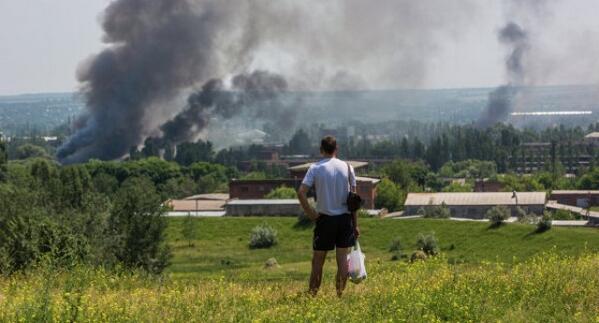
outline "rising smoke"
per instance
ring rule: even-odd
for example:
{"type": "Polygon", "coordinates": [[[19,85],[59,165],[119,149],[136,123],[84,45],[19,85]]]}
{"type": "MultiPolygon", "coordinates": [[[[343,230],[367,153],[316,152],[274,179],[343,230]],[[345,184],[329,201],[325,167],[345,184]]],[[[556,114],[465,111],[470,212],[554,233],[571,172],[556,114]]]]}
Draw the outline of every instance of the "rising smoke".
{"type": "Polygon", "coordinates": [[[498,34],[498,38],[501,43],[509,49],[509,53],[506,59],[505,63],[508,79],[508,83],[497,88],[489,94],[487,107],[480,119],[478,123],[480,126],[487,127],[499,122],[506,120],[513,108],[514,97],[518,92],[520,87],[524,85],[524,81],[526,70],[525,62],[526,56],[530,47],[528,42],[529,38],[525,30],[514,22],[510,22],[502,28],[498,34]]]}
{"type": "MultiPolygon", "coordinates": [[[[440,47],[467,26],[477,1],[465,0],[455,3],[443,0],[412,1],[408,0],[380,0],[375,4],[359,0],[306,1],[284,0],[277,1],[263,0],[116,0],[109,5],[103,17],[104,40],[109,47],[81,65],[78,75],[87,107],[86,114],[75,123],[75,133],[59,150],[57,155],[62,163],[82,162],[92,158],[108,160],[124,157],[132,146],[138,146],[146,138],[159,132],[174,142],[195,137],[214,113],[217,118],[229,118],[232,112],[253,111],[250,116],[256,119],[268,117],[271,124],[291,124],[288,130],[291,134],[294,115],[289,109],[277,105],[281,100],[263,100],[262,92],[248,91],[240,104],[253,103],[257,106],[249,110],[238,107],[239,101],[222,109],[213,106],[199,109],[192,107],[200,98],[191,98],[184,114],[176,118],[180,105],[174,102],[194,87],[216,77],[226,79],[233,75],[246,75],[253,70],[272,70],[282,75],[289,90],[325,90],[367,88],[372,84],[396,88],[421,86],[426,80],[429,64],[440,47]],[[191,113],[193,121],[184,120],[191,113]]],[[[222,82],[214,81],[198,95],[208,91],[222,92],[222,82]]],[[[243,85],[243,78],[233,79],[232,92],[255,84],[243,85]]],[[[222,105],[219,100],[233,100],[219,95],[213,100],[222,105]]]]}
{"type": "Polygon", "coordinates": [[[230,89],[225,88],[223,80],[213,79],[204,84],[201,90],[189,96],[186,108],[180,113],[160,127],[163,133],[162,139],[165,145],[173,145],[196,140],[198,135],[205,129],[211,119],[216,118],[223,120],[229,119],[241,115],[246,117],[268,121],[278,125],[282,128],[293,128],[296,110],[293,102],[286,102],[282,96],[287,92],[287,82],[282,76],[263,71],[255,71],[251,73],[235,75],[232,80],[232,84],[230,89]]]}
{"type": "MultiPolygon", "coordinates": [[[[539,37],[539,30],[544,30],[541,26],[551,16],[549,3],[553,0],[508,0],[507,5],[507,22],[500,30],[497,36],[499,41],[506,49],[508,53],[505,62],[505,67],[507,82],[497,88],[489,94],[487,106],[478,121],[478,126],[487,127],[499,122],[505,122],[512,111],[523,109],[522,105],[526,100],[527,92],[523,89],[528,86],[534,86],[539,78],[539,69],[534,65],[534,61],[540,58],[542,51],[538,48],[538,40],[533,38],[533,34],[539,37]]],[[[544,71],[548,69],[547,65],[543,67],[544,71]]]]}

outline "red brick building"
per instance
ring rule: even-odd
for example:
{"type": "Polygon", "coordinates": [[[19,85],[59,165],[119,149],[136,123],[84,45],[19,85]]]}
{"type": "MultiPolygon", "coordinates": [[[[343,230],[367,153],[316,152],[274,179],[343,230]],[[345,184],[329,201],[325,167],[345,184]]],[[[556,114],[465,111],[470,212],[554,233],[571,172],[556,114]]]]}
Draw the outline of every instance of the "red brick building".
{"type": "Polygon", "coordinates": [[[599,191],[595,190],[553,190],[550,196],[550,200],[554,200],[561,204],[569,205],[574,206],[585,208],[589,206],[599,206],[599,191]]]}
{"type": "Polygon", "coordinates": [[[474,192],[500,192],[504,191],[504,185],[500,182],[496,180],[484,179],[479,179],[481,180],[476,180],[475,183],[474,192]]]}
{"type": "MultiPolygon", "coordinates": [[[[291,178],[287,179],[261,180],[232,180],[229,184],[229,193],[231,199],[240,199],[244,200],[253,199],[263,199],[268,193],[277,188],[284,186],[298,189],[311,163],[307,163],[289,168],[291,178]]],[[[357,193],[361,196],[364,201],[364,208],[371,209],[375,208],[374,204],[376,196],[376,186],[380,180],[375,178],[356,176],[357,188],[357,193]]],[[[364,162],[350,162],[356,171],[369,165],[364,162]]]]}
{"type": "Polygon", "coordinates": [[[264,199],[267,194],[273,190],[284,186],[298,189],[302,180],[290,179],[255,180],[235,180],[235,179],[229,182],[229,193],[231,199],[264,199]]]}

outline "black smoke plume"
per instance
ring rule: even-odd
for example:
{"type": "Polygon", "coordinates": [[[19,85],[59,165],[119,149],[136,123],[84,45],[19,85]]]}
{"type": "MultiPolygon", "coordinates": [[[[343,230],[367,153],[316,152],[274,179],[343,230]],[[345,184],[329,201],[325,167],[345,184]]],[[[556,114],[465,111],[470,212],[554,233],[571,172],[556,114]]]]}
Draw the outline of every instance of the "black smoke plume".
{"type": "Polygon", "coordinates": [[[500,30],[498,37],[499,41],[509,49],[509,53],[506,59],[505,63],[508,79],[508,83],[497,88],[489,94],[488,103],[486,108],[478,122],[478,126],[485,127],[491,126],[506,119],[513,110],[514,103],[514,99],[524,82],[526,74],[525,61],[526,55],[530,47],[528,43],[528,36],[525,30],[514,22],[510,22],[500,30]]]}
{"type": "MultiPolygon", "coordinates": [[[[197,129],[205,129],[206,118],[195,117],[193,125],[184,126],[185,131],[176,129],[169,125],[160,126],[177,112],[171,107],[181,107],[175,101],[190,89],[210,79],[257,69],[274,69],[284,75],[292,90],[361,90],[376,82],[382,88],[421,86],[432,59],[440,46],[469,26],[473,10],[480,6],[476,0],[448,1],[444,0],[414,1],[380,0],[376,5],[360,0],[303,1],[283,0],[113,0],[103,15],[104,39],[108,47],[81,67],[78,73],[87,107],[85,115],[74,124],[75,134],[59,149],[57,156],[62,163],[82,162],[92,158],[107,160],[123,158],[131,147],[140,145],[148,136],[156,135],[160,130],[174,141],[195,136],[197,129]],[[444,13],[431,19],[431,12],[444,13]]],[[[264,100],[264,91],[250,91],[243,96],[245,101],[257,100],[261,103],[246,111],[257,118],[267,117],[263,126],[273,136],[280,135],[269,130],[280,128],[293,121],[293,110],[272,110],[286,99],[264,100]]],[[[233,104],[212,112],[224,119],[240,107],[235,98],[221,98],[219,94],[214,100],[233,100],[233,104]]],[[[241,77],[233,87],[262,86],[257,84],[240,85],[241,77]]]]}
{"type": "Polygon", "coordinates": [[[212,74],[211,65],[214,53],[212,49],[217,33],[218,21],[224,19],[224,13],[212,7],[208,3],[200,9],[187,0],[120,0],[110,4],[105,13],[103,24],[105,41],[112,45],[81,67],[78,76],[87,107],[87,114],[80,118],[75,134],[58,150],[57,156],[62,163],[71,163],[85,161],[91,158],[110,159],[120,158],[127,153],[130,147],[139,144],[148,133],[160,106],[165,104],[183,89],[212,74]]]}
{"type": "Polygon", "coordinates": [[[176,145],[183,142],[194,141],[200,132],[207,126],[211,119],[217,118],[223,120],[230,119],[237,116],[244,115],[252,119],[258,119],[271,122],[287,129],[292,128],[296,109],[289,103],[293,101],[286,101],[284,96],[287,92],[288,88],[287,82],[282,76],[265,71],[256,71],[249,73],[236,75],[232,80],[232,84],[230,89],[225,88],[223,80],[213,79],[204,84],[201,90],[189,96],[186,108],[182,112],[160,127],[163,134],[162,139],[165,145],[176,145]]]}

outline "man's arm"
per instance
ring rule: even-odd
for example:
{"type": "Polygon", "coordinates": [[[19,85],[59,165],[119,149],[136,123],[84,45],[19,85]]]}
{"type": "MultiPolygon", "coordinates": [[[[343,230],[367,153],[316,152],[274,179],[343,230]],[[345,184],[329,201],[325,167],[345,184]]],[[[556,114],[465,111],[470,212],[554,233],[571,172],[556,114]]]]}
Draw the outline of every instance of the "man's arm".
{"type": "Polygon", "coordinates": [[[308,201],[307,194],[309,188],[306,184],[301,184],[299,189],[297,193],[300,204],[303,209],[306,216],[312,220],[316,220],[319,216],[319,215],[309,203],[308,201]]]}

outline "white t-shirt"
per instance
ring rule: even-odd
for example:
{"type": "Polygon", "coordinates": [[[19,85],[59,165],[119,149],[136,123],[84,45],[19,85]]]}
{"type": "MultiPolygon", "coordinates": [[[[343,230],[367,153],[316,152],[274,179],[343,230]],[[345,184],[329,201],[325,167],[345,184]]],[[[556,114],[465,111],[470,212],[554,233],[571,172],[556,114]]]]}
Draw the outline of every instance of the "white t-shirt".
{"type": "MultiPolygon", "coordinates": [[[[349,190],[348,171],[348,164],[336,158],[327,158],[312,165],[308,170],[302,182],[305,186],[311,187],[315,186],[317,205],[317,212],[332,216],[340,215],[349,213],[347,206],[347,199],[349,190]]],[[[350,165],[352,187],[356,186],[355,174],[353,169],[350,165]]]]}

